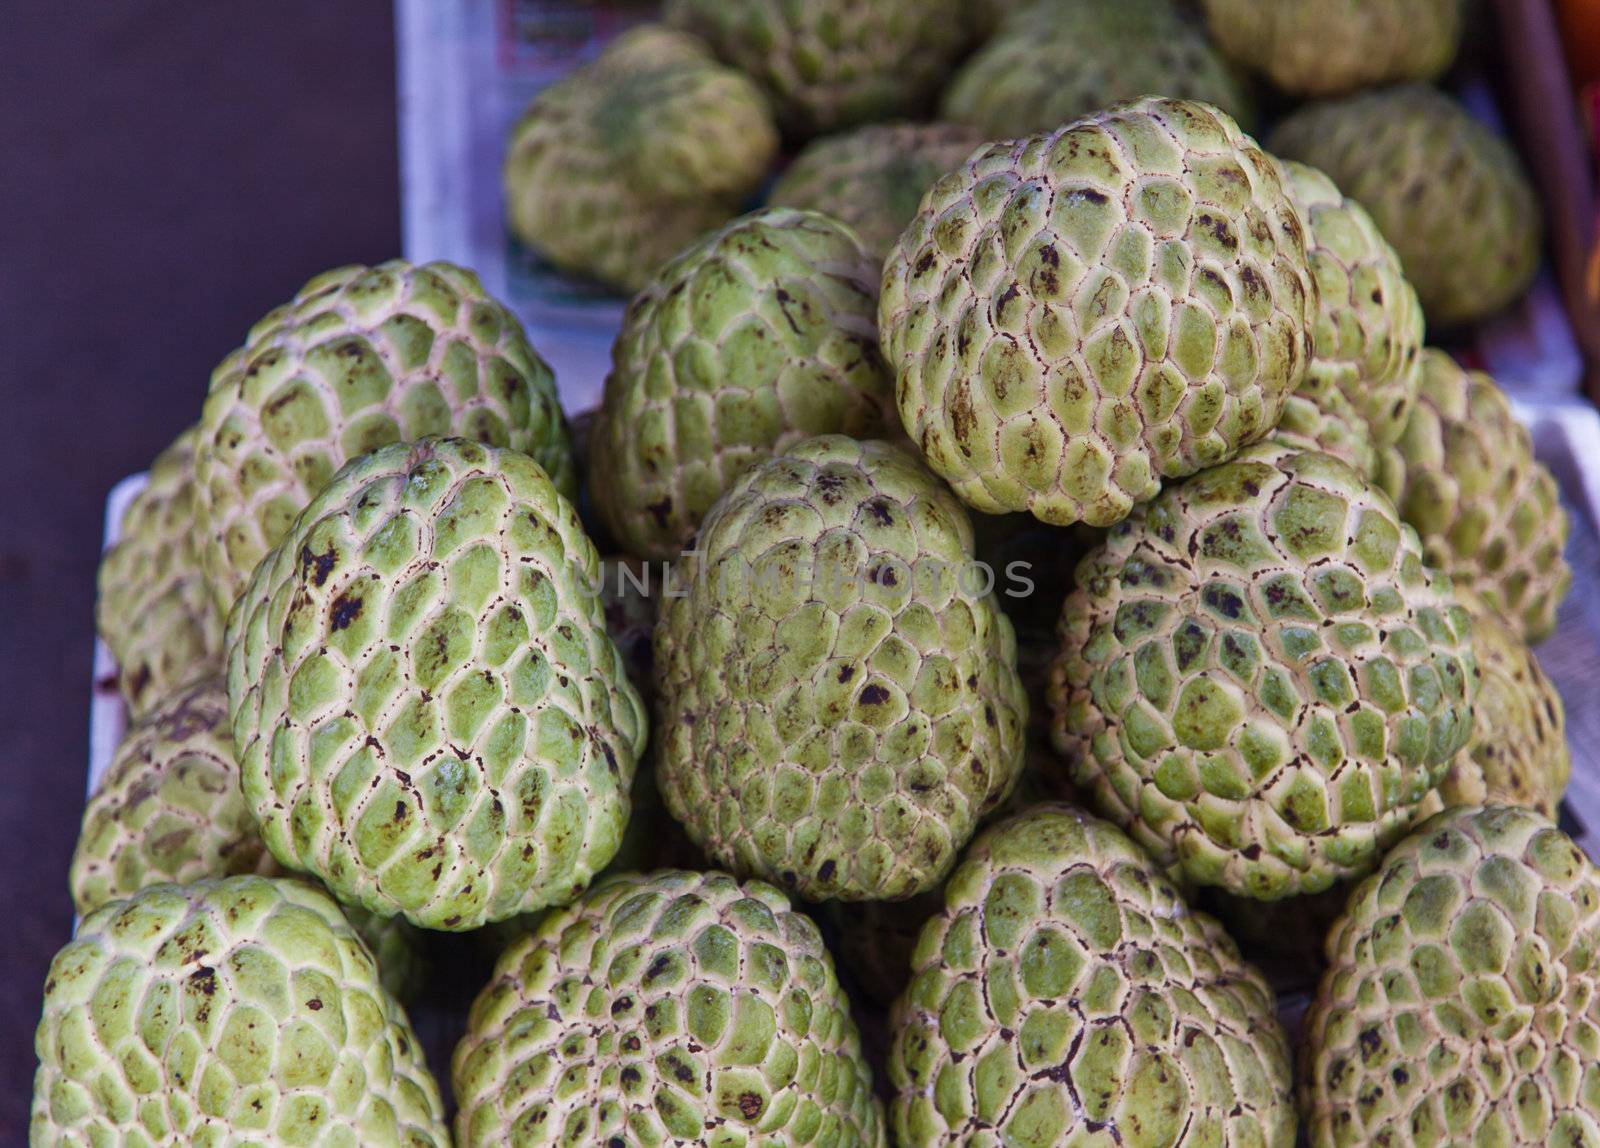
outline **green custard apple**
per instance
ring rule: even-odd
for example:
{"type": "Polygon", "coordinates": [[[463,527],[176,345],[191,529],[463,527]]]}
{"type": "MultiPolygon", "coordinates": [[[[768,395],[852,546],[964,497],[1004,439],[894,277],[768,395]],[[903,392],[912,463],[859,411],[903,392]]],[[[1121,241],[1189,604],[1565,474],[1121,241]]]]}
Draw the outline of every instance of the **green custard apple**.
{"type": "Polygon", "coordinates": [[[1307,227],[1308,251],[1318,299],[1308,383],[1320,389],[1336,387],[1366,422],[1373,445],[1381,449],[1398,440],[1417,394],[1424,339],[1423,311],[1414,289],[1404,277],[1399,258],[1365,210],[1346,196],[1320,171],[1293,161],[1282,162],[1287,187],[1307,227]]]}
{"type": "Polygon", "coordinates": [[[266,315],[213,373],[197,433],[195,514],[203,536],[202,561],[215,603],[226,614],[262,558],[278,543],[298,514],[345,463],[385,444],[450,433],[531,454],[569,497],[577,487],[569,439],[551,371],[528,342],[518,319],[486,293],[475,274],[450,264],[390,262],[373,267],[348,266],[312,278],[291,301],[266,315]]]}
{"type": "Polygon", "coordinates": [[[814,212],[770,207],[734,221],[669,262],[628,307],[588,446],[589,492],[609,532],[629,552],[649,559],[674,559],[689,544],[706,513],[739,476],[759,461],[817,434],[842,433],[861,438],[882,438],[894,423],[892,380],[878,350],[876,320],[877,267],[846,226],[814,212]]]}
{"type": "Polygon", "coordinates": [[[196,528],[194,461],[196,431],[191,426],[152,462],[146,487],[130,502],[121,522],[119,541],[102,556],[97,579],[96,627],[118,666],[117,685],[135,720],[156,701],[190,677],[218,663],[224,620],[211,596],[201,565],[200,535],[196,528]]]}
{"type": "Polygon", "coordinates": [[[33,1145],[177,1145],[312,1144],[336,1148],[447,1148],[450,1142],[441,1096],[403,1010],[381,986],[372,955],[326,893],[296,879],[248,876],[153,886],[90,913],[50,966],[35,1043],[37,1058],[30,1136],[33,1145]]]}
{"type": "Polygon", "coordinates": [[[1246,126],[1253,117],[1252,102],[1241,83],[1196,24],[1171,0],[1037,0],[1016,10],[989,41],[959,69],[943,96],[940,113],[947,119],[975,126],[992,139],[1007,139],[1051,130],[1117,103],[1153,94],[1213,104],[1246,126]]]}
{"type": "Polygon", "coordinates": [[[1462,33],[1461,0],[1272,0],[1203,0],[1210,30],[1223,51],[1243,65],[1263,73],[1282,91],[1304,96],[1327,96],[1394,81],[1437,79],[1454,61],[1462,33]]]}
{"type": "Polygon", "coordinates": [[[1265,900],[1321,891],[1376,866],[1386,848],[1409,830],[1471,733],[1476,672],[1468,617],[1445,579],[1426,568],[1417,535],[1400,521],[1390,500],[1344,463],[1320,453],[1267,444],[1170,488],[1121,525],[1079,564],[1077,586],[1063,607],[1050,691],[1054,740],[1094,805],[1187,881],[1265,900]]]}
{"type": "Polygon", "coordinates": [[[1065,806],[1043,806],[998,824],[977,840],[945,889],[945,907],[925,925],[913,954],[914,977],[893,1009],[889,1075],[896,1093],[889,1112],[895,1142],[905,1148],[957,1145],[1030,1148],[1199,1144],[1228,1148],[1294,1148],[1290,1052],[1270,988],[1213,919],[1192,911],[1148,856],[1112,826],[1065,806]]]}
{"type": "Polygon", "coordinates": [[[1585,1146],[1600,1144],[1600,1096],[1595,1084],[1600,1005],[1594,986],[1596,954],[1600,949],[1600,874],[1576,844],[1540,814],[1517,807],[1466,807],[1446,811],[1417,828],[1354,893],[1328,941],[1329,965],[1305,1022],[1300,1105],[1310,1148],[1341,1148],[1381,1144],[1404,1148],[1426,1145],[1585,1146]]]}
{"type": "Polygon", "coordinates": [[[1400,257],[1406,277],[1415,287],[1430,325],[1441,328],[1476,322],[1510,305],[1524,293],[1536,273],[1541,257],[1541,213],[1537,195],[1520,161],[1509,145],[1448,95],[1424,84],[1410,84],[1308,104],[1279,123],[1267,143],[1276,154],[1319,167],[1347,194],[1364,207],[1400,257]]]}
{"type": "Polygon", "coordinates": [[[793,140],[916,113],[929,105],[969,38],[966,0],[665,0],[664,17],[668,23],[703,37],[724,61],[755,78],[770,97],[784,132],[793,140]]]}
{"type": "Polygon", "coordinates": [[[533,932],[511,943],[475,1003],[453,1061],[457,1148],[509,1145],[707,1146],[808,1145],[836,1148],[883,1148],[883,1120],[849,1006],[816,926],[768,884],[738,882],[722,873],[658,872],[607,878],[574,904],[546,915],[533,932]]]}
{"type": "Polygon", "coordinates": [[[1571,525],[1553,475],[1535,456],[1530,432],[1517,420],[1504,393],[1486,373],[1463,369],[1443,351],[1429,349],[1424,356],[1418,401],[1395,448],[1393,463],[1396,506],[1422,538],[1425,560],[1473,590],[1528,643],[1541,642],[1555,630],[1557,609],[1571,587],[1572,571],[1563,554],[1571,525]]]}
{"type": "MultiPolygon", "coordinates": [[[[247,874],[285,875],[263,841],[242,792],[234,754],[225,680],[219,675],[188,682],[157,702],[147,716],[129,729],[87,804],[69,875],[76,911],[85,915],[110,902],[127,898],[147,886],[247,874]]],[[[401,1002],[412,997],[423,976],[419,937],[403,918],[382,918],[355,906],[341,906],[346,918],[375,955],[383,985],[401,1002]]]]}
{"type": "Polygon", "coordinates": [[[695,557],[678,569],[680,590],[663,602],[655,637],[659,709],[658,778],[670,811],[714,862],[739,874],[771,880],[814,900],[897,900],[932,888],[946,875],[980,819],[1006,797],[1022,768],[1027,701],[1017,674],[1014,631],[973,563],[972,527],[963,508],[906,450],[881,442],[823,435],[748,471],[713,509],[700,532],[695,557]]]}
{"type": "Polygon", "coordinates": [[[1343,461],[1364,478],[1371,479],[1377,474],[1377,452],[1371,440],[1370,426],[1340,389],[1326,377],[1310,377],[1285,402],[1283,413],[1270,438],[1271,442],[1303,451],[1319,451],[1343,461]]]}
{"type": "Polygon", "coordinates": [[[1472,617],[1474,649],[1483,681],[1474,704],[1474,731],[1468,746],[1455,760],[1440,789],[1446,805],[1491,804],[1528,807],[1554,820],[1570,777],[1571,765],[1562,697],[1522,638],[1475,594],[1458,586],[1457,595],[1472,617]]]}
{"type": "Polygon", "coordinates": [[[262,841],[239,787],[225,681],[218,675],[186,683],[162,698],[144,719],[130,727],[87,805],[70,873],[72,897],[78,913],[86,914],[111,901],[126,898],[148,885],[250,874],[277,874],[277,865],[262,841]]]}
{"type": "Polygon", "coordinates": [[[1025,510],[1051,524],[1110,525],[1156,494],[1162,481],[1218,464],[1271,433],[1287,400],[1307,375],[1317,303],[1301,220],[1281,181],[1279,167],[1224,114],[1204,104],[1148,98],[1088,117],[1056,132],[991,145],[935,184],[886,263],[878,320],[905,430],[930,465],[969,505],[988,513],[1025,510]]]}
{"type": "Polygon", "coordinates": [[[768,204],[820,212],[850,226],[878,267],[916,213],[924,194],[940,176],[958,167],[987,138],[978,130],[963,124],[897,122],[870,124],[844,133],[819,138],[804,148],[774,184],[768,195],[768,204]]]}
{"type": "Polygon", "coordinates": [[[720,65],[700,40],[657,25],[644,25],[617,38],[594,60],[539,91],[512,129],[502,175],[508,221],[513,235],[561,269],[630,293],[644,286],[659,266],[702,234],[729,220],[760,187],[777,152],[778,137],[768,102],[752,80],[733,68],[720,65]]]}
{"type": "Polygon", "coordinates": [[[428,928],[460,931],[574,898],[614,856],[628,815],[628,794],[647,733],[642,703],[608,634],[599,597],[599,558],[570,504],[531,457],[459,439],[429,439],[383,447],[341,470],[258,568],[231,619],[227,640],[228,686],[243,790],[270,850],[283,864],[318,876],[342,900],[428,928]]]}

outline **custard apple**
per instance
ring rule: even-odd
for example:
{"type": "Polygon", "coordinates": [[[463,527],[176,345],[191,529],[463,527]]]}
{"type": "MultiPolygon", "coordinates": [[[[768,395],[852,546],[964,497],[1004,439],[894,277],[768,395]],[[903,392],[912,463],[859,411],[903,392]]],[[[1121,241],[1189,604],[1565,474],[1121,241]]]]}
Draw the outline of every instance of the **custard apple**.
{"type": "Polygon", "coordinates": [[[655,636],[660,706],[659,781],[670,811],[715,863],[740,873],[775,880],[811,899],[903,899],[932,887],[946,875],[980,818],[1007,796],[1022,766],[1027,702],[1017,675],[1014,631],[975,567],[971,524],[959,503],[906,451],[882,442],[823,435],[748,471],[712,510],[680,578],[682,592],[664,601],[655,636]]]}
{"type": "Polygon", "coordinates": [[[1282,91],[1305,96],[1332,95],[1394,81],[1435,79],[1448,70],[1456,55],[1462,32],[1460,0],[1271,0],[1203,0],[1210,29],[1223,51],[1241,64],[1266,74],[1282,91]]]}
{"type": "Polygon", "coordinates": [[[1554,820],[1571,771],[1562,698],[1520,636],[1470,591],[1458,587],[1457,595],[1472,616],[1474,649],[1482,680],[1474,706],[1474,733],[1465,751],[1458,755],[1440,789],[1446,805],[1491,804],[1529,807],[1554,820]]]}
{"type": "MultiPolygon", "coordinates": [[[[263,842],[242,793],[232,743],[226,683],[218,674],[187,683],[165,697],[125,735],[86,809],[69,876],[75,908],[82,915],[153,884],[179,883],[244,874],[285,875],[263,842]]],[[[376,958],[382,983],[399,1001],[409,999],[421,980],[420,939],[402,918],[385,919],[354,907],[342,907],[348,920],[376,958]]]]}
{"type": "Polygon", "coordinates": [[[313,278],[289,303],[267,314],[213,373],[196,442],[196,516],[203,535],[202,560],[215,602],[226,614],[261,559],[288,530],[295,517],[346,462],[385,444],[436,434],[455,434],[533,455],[565,494],[575,493],[576,473],[551,371],[528,342],[516,317],[485,293],[476,274],[444,262],[415,265],[395,260],[375,267],[346,266],[313,278]]]}
{"type": "Polygon", "coordinates": [[[918,112],[930,103],[969,38],[965,0],[665,0],[666,22],[704,37],[723,60],[755,78],[770,96],[784,132],[795,140],[918,112]]]}
{"type": "Polygon", "coordinates": [[[1600,948],[1600,875],[1574,842],[1536,812],[1512,807],[1460,807],[1431,818],[1389,854],[1381,868],[1358,887],[1328,941],[1329,965],[1306,1021],[1300,1101],[1311,1148],[1384,1144],[1404,1148],[1425,1145],[1600,1146],[1600,1094],[1596,1085],[1596,1036],[1600,1007],[1594,984],[1596,955],[1600,948]]]}
{"type": "Polygon", "coordinates": [[[1516,420],[1505,395],[1487,374],[1462,369],[1445,352],[1429,348],[1424,357],[1419,398],[1397,447],[1400,471],[1397,507],[1422,538],[1425,560],[1476,591],[1527,643],[1538,643],[1554,631],[1558,607],[1570,588],[1572,572],[1563,555],[1570,525],[1554,477],[1534,456],[1530,433],[1516,420]]]}
{"type": "Polygon", "coordinates": [[[1346,196],[1319,170],[1293,161],[1282,162],[1288,190],[1306,225],[1310,265],[1319,293],[1308,382],[1320,388],[1337,387],[1366,421],[1373,447],[1387,447],[1400,437],[1417,391],[1424,340],[1423,313],[1414,288],[1405,280],[1398,257],[1365,210],[1346,196]]]}
{"type": "Polygon", "coordinates": [[[1407,278],[1414,286],[1430,324],[1439,327],[1473,322],[1496,312],[1523,295],[1540,262],[1541,220],[1538,198],[1512,148],[1447,95],[1426,85],[1413,84],[1307,105],[1280,123],[1268,141],[1274,153],[1318,167],[1367,211],[1399,255],[1407,278]]]}
{"type": "Polygon", "coordinates": [[[78,913],[86,914],[110,901],[125,898],[149,885],[254,873],[276,874],[277,866],[258,833],[241,791],[233,751],[226,685],[219,674],[186,683],[162,698],[144,719],[129,728],[88,803],[70,872],[71,893],[78,913]]]}
{"type": "Polygon", "coordinates": [[[1270,437],[1273,443],[1304,451],[1319,451],[1343,461],[1364,478],[1371,480],[1377,473],[1377,453],[1371,440],[1370,425],[1357,411],[1345,394],[1325,375],[1307,379],[1287,400],[1280,421],[1270,437]]]}
{"type": "Polygon", "coordinates": [[[1375,867],[1386,847],[1406,832],[1470,735],[1476,675],[1468,619],[1446,580],[1425,568],[1416,534],[1399,521],[1391,502],[1345,464],[1325,454],[1266,444],[1174,487],[1110,532],[1106,543],[1084,559],[1060,620],[1061,649],[1049,688],[1055,745],[1096,807],[1187,880],[1266,900],[1318,891],[1375,867]]]}
{"type": "Polygon", "coordinates": [[[1190,911],[1177,891],[1143,852],[1113,827],[1065,806],[1044,806],[999,824],[976,841],[946,887],[944,908],[924,927],[913,955],[914,976],[893,1010],[889,1076],[896,1093],[889,1116],[896,1143],[906,1148],[953,1145],[1084,1148],[1105,1145],[1213,1145],[1219,1148],[1294,1148],[1290,1053],[1270,988],[1212,918],[1190,911]]]}
{"type": "Polygon", "coordinates": [[[1239,81],[1198,26],[1169,0],[1040,0],[1016,11],[1001,27],[999,33],[962,66],[943,95],[940,113],[947,119],[975,126],[993,140],[1049,131],[1118,102],[1153,94],[1211,103],[1247,126],[1253,116],[1252,102],[1239,81]]]}
{"type": "Polygon", "coordinates": [[[528,456],[463,440],[432,438],[380,448],[339,472],[258,568],[231,618],[226,642],[229,693],[244,793],[276,858],[322,879],[341,900],[429,928],[462,930],[574,898],[615,854],[628,813],[628,792],[646,732],[642,703],[607,632],[598,596],[599,559],[570,504],[528,456]]]}
{"type": "Polygon", "coordinates": [[[923,195],[940,176],[956,168],[986,140],[978,130],[961,124],[900,122],[868,125],[842,134],[820,138],[806,147],[777,180],[768,195],[768,204],[821,212],[851,226],[877,268],[917,212],[923,195]]]}
{"type": "Polygon", "coordinates": [[[184,430],[151,464],[147,486],[130,502],[121,522],[119,541],[104,554],[99,567],[95,625],[118,665],[117,684],[132,717],[137,719],[159,698],[219,658],[224,621],[210,595],[200,563],[200,537],[195,528],[194,427],[184,430]]]}
{"type": "Polygon", "coordinates": [[[745,200],[758,190],[778,150],[778,136],[767,99],[747,76],[717,63],[701,41],[658,25],[646,25],[619,36],[598,58],[540,91],[512,129],[503,170],[504,193],[511,232],[557,267],[631,293],[644,285],[661,264],[706,232],[737,214],[745,200]]]}
{"type": "Polygon", "coordinates": [[[829,929],[828,939],[850,984],[872,1003],[885,1007],[893,1003],[908,983],[911,972],[911,956],[923,926],[943,905],[942,890],[935,888],[904,901],[822,902],[817,907],[819,918],[829,929]]]}
{"type": "Polygon", "coordinates": [[[886,263],[879,319],[885,353],[898,376],[897,398],[905,429],[932,466],[969,505],[989,513],[1026,509],[1048,523],[1110,525],[1156,494],[1162,480],[1216,465],[1272,432],[1287,398],[1306,376],[1316,304],[1301,221],[1281,184],[1277,164],[1215,108],[1185,101],[1146,99],[1104,112],[1052,133],[989,146],[935,185],[886,263]]]}
{"type": "Polygon", "coordinates": [[[559,1144],[636,1148],[665,1145],[882,1147],[882,1117],[849,1007],[816,927],[775,889],[759,882],[739,883],[722,873],[661,872],[607,878],[569,907],[546,914],[534,933],[513,943],[500,958],[491,981],[475,1002],[452,1064],[458,1147],[559,1144]]]}
{"type": "Polygon", "coordinates": [[[589,492],[609,532],[628,551],[646,558],[672,559],[688,544],[709,508],[750,466],[813,435],[838,432],[861,438],[882,437],[894,418],[891,378],[878,350],[875,314],[878,270],[847,227],[816,213],[770,207],[735,221],[670,261],[629,306],[588,447],[589,492]]]}
{"type": "Polygon", "coordinates": [[[158,884],[90,913],[51,964],[34,1045],[40,1062],[34,1080],[31,1139],[33,1145],[320,1145],[344,1148],[447,1148],[449,1136],[441,1097],[403,1010],[380,985],[372,956],[326,893],[298,880],[250,875],[178,885],[158,884]]]}

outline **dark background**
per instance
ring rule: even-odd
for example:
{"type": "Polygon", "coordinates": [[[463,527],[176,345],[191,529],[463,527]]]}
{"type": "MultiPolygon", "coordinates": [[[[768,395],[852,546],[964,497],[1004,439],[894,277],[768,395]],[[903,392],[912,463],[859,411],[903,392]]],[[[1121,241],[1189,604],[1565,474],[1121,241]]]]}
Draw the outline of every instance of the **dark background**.
{"type": "Polygon", "coordinates": [[[105,495],[116,480],[143,467],[198,412],[210,369],[260,316],[325,267],[400,254],[392,7],[388,0],[275,0],[270,4],[197,4],[189,0],[7,0],[0,26],[0,1145],[23,1145],[34,1063],[32,1039],[47,962],[70,935],[71,912],[66,875],[85,792],[94,587],[105,495]]]}

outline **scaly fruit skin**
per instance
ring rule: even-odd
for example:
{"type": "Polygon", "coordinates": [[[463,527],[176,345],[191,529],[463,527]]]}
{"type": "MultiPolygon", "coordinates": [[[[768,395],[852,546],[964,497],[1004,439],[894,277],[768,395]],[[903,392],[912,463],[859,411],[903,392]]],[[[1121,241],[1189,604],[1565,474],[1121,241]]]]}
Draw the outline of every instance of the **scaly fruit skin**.
{"type": "MultiPolygon", "coordinates": [[[[220,674],[187,683],[160,700],[146,717],[129,729],[86,808],[69,878],[76,910],[84,915],[154,884],[181,883],[246,874],[280,877],[284,873],[264,843],[241,790],[232,741],[226,684],[220,674]]],[[[414,930],[402,919],[386,920],[355,907],[342,907],[348,920],[375,955],[384,986],[402,1002],[410,997],[420,981],[421,967],[414,930]]]]}
{"type": "Polygon", "coordinates": [[[1557,609],[1570,588],[1572,572],[1563,555],[1570,526],[1554,476],[1535,458],[1530,434],[1517,420],[1503,392],[1486,373],[1464,370],[1442,351],[1430,348],[1424,356],[1418,400],[1396,449],[1400,468],[1398,508],[1422,539],[1425,560],[1473,590],[1505,618],[1527,643],[1535,644],[1554,632],[1557,609]]]}
{"type": "Polygon", "coordinates": [[[1377,453],[1371,440],[1370,427],[1340,389],[1325,376],[1309,377],[1286,401],[1282,415],[1270,438],[1271,442],[1303,451],[1319,451],[1339,459],[1369,481],[1377,474],[1378,462],[1377,453]]]}
{"type": "Polygon", "coordinates": [[[960,504],[903,449],[886,444],[824,435],[749,471],[712,510],[697,541],[697,558],[680,569],[680,593],[664,601],[655,639],[660,705],[659,782],[671,812],[718,865],[783,884],[814,900],[903,899],[934,886],[949,869],[981,818],[1007,795],[1022,768],[1027,701],[1017,674],[1014,630],[973,570],[972,526],[960,504]]]}
{"type": "Polygon", "coordinates": [[[121,522],[119,541],[103,555],[99,568],[96,619],[98,632],[118,664],[117,684],[134,719],[141,717],[154,702],[216,660],[221,650],[223,619],[209,593],[201,566],[199,535],[195,526],[194,427],[186,429],[151,463],[148,484],[130,503],[121,522]]]}
{"type": "Polygon", "coordinates": [[[1308,382],[1320,388],[1337,387],[1366,421],[1373,445],[1381,449],[1398,440],[1417,394],[1424,337],[1423,313],[1414,288],[1405,279],[1398,256],[1361,205],[1343,195],[1325,174],[1300,162],[1284,161],[1285,184],[1307,228],[1309,260],[1319,296],[1308,382]]]}
{"type": "Polygon", "coordinates": [[[989,146],[934,186],[887,262],[879,310],[883,345],[898,378],[897,398],[904,426],[929,463],[968,504],[989,513],[1026,509],[1048,523],[1110,525],[1156,494],[1161,480],[1218,464],[1271,432],[1286,400],[1306,375],[1316,301],[1299,217],[1281,185],[1277,165],[1219,111],[1196,103],[1151,98],[1112,109],[1052,133],[989,146]]]}
{"type": "Polygon", "coordinates": [[[308,281],[291,302],[267,314],[213,373],[199,426],[196,450],[196,516],[204,536],[202,559],[215,603],[226,613],[260,561],[287,531],[295,517],[348,461],[386,444],[451,433],[530,454],[569,497],[576,492],[576,472],[551,370],[529,344],[517,319],[484,291],[475,273],[447,263],[416,265],[397,260],[372,267],[348,265],[308,281]]]}
{"type": "Polygon", "coordinates": [[[1197,26],[1168,0],[1042,0],[1014,13],[991,40],[961,67],[944,93],[940,112],[945,118],[977,127],[990,139],[1009,139],[1054,129],[1114,104],[1154,93],[1213,104],[1246,126],[1253,117],[1252,103],[1240,82],[1197,26]]]}
{"type": "Polygon", "coordinates": [[[1468,618],[1446,583],[1424,567],[1416,535],[1399,521],[1391,502],[1343,463],[1321,453],[1264,445],[1163,492],[1084,559],[1058,628],[1062,648],[1050,688],[1054,742],[1097,807],[1188,880],[1265,900],[1321,891],[1340,879],[1369,872],[1389,843],[1405,833],[1471,732],[1471,700],[1476,681],[1468,618]]]}
{"type": "Polygon", "coordinates": [[[76,911],[84,915],[110,901],[125,898],[149,885],[253,873],[276,874],[276,864],[261,839],[240,789],[234,755],[225,680],[218,675],[189,682],[162,698],[145,718],[131,727],[117,748],[109,768],[88,802],[69,877],[76,911]]]}
{"type": "Polygon", "coordinates": [[[1450,809],[1426,822],[1388,855],[1382,867],[1359,886],[1329,939],[1330,965],[1305,1023],[1300,1102],[1312,1148],[1388,1144],[1398,1148],[1450,1144],[1528,1146],[1600,1144],[1600,1103],[1594,1083],[1600,999],[1595,992],[1595,955],[1600,946],[1600,875],[1574,842],[1536,812],[1508,807],[1450,809]]]}
{"type": "Polygon", "coordinates": [[[1523,294],[1538,268],[1541,248],[1541,211],[1533,187],[1512,148],[1447,95],[1425,85],[1407,85],[1305,106],[1278,124],[1268,143],[1276,154],[1317,166],[1366,210],[1395,249],[1433,327],[1474,322],[1505,307],[1523,294]]]}
{"type": "Polygon", "coordinates": [[[447,1148],[449,1138],[441,1097],[404,1012],[380,986],[372,957],[329,896],[299,880],[240,876],[183,885],[159,884],[91,913],[52,962],[34,1045],[40,1062],[35,1078],[31,1134],[32,1144],[168,1144],[177,1145],[312,1144],[352,1148],[447,1148]]]}
{"type": "Polygon", "coordinates": [[[816,434],[841,433],[858,438],[881,438],[893,421],[892,380],[878,350],[875,320],[878,270],[847,227],[816,213],[769,207],[735,221],[671,260],[629,306],[589,445],[589,491],[607,528],[625,549],[642,557],[673,560],[687,546],[711,505],[752,465],[816,434]]]}
{"type": "Polygon", "coordinates": [[[851,226],[875,263],[874,288],[885,256],[916,214],[924,193],[939,177],[959,166],[987,138],[978,130],[958,123],[873,123],[845,133],[817,139],[805,148],[774,184],[768,196],[768,204],[821,212],[851,226]]]}
{"type": "Polygon", "coordinates": [[[702,234],[731,218],[759,187],[778,151],[778,136],[766,98],[749,78],[716,62],[705,45],[694,38],[650,24],[619,36],[598,58],[539,92],[512,130],[502,175],[510,227],[517,237],[562,269],[631,293],[644,285],[661,264],[702,234]]]}
{"type": "Polygon", "coordinates": [[[995,826],[977,840],[945,889],[945,908],[925,926],[912,958],[916,974],[893,1011],[889,1074],[897,1095],[889,1108],[892,1131],[902,1148],[967,1145],[977,1148],[1088,1148],[1108,1144],[1106,1128],[1119,1129],[1121,1144],[1212,1144],[1222,1148],[1293,1148],[1295,1134],[1289,1047],[1275,1016],[1273,992],[1211,918],[1191,911],[1149,858],[1114,827],[1065,806],[1044,806],[995,826]]]}
{"type": "Polygon", "coordinates": [[[1474,704],[1474,733],[1466,749],[1457,757],[1440,788],[1446,805],[1492,804],[1528,807],[1554,820],[1572,770],[1562,697],[1518,634],[1473,593],[1458,587],[1457,595],[1472,616],[1474,649],[1483,681],[1474,704]]]}
{"type": "Polygon", "coordinates": [[[724,874],[669,871],[609,878],[567,908],[547,914],[534,933],[511,944],[475,1004],[452,1064],[458,1146],[589,1144],[632,1148],[668,1144],[833,1146],[837,1148],[882,1148],[883,1122],[853,1020],[816,926],[775,889],[758,882],[739,883],[724,874]]]}
{"type": "Polygon", "coordinates": [[[1204,0],[1210,31],[1224,52],[1243,65],[1265,73],[1282,91],[1305,96],[1334,95],[1380,84],[1406,80],[1432,80],[1443,74],[1454,60],[1461,37],[1460,0],[1277,0],[1265,5],[1256,0],[1204,0]]]}
{"type": "Polygon", "coordinates": [[[968,39],[966,0],[667,0],[663,17],[670,24],[702,36],[722,59],[754,78],[770,96],[785,134],[795,140],[919,112],[930,102],[968,39]]]}
{"type": "Polygon", "coordinates": [[[458,439],[428,439],[384,447],[349,465],[312,503],[253,577],[230,621],[227,646],[230,699],[243,788],[270,850],[286,865],[316,874],[343,900],[429,928],[462,930],[575,897],[615,853],[628,813],[627,794],[646,733],[642,704],[605,629],[599,598],[599,560],[573,509],[531,458],[458,439]]]}

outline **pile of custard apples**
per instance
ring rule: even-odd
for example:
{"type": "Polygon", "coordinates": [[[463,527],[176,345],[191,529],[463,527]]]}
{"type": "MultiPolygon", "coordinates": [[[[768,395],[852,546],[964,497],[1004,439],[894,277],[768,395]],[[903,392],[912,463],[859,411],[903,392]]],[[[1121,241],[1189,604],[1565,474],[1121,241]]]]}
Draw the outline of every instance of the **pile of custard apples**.
{"type": "Polygon", "coordinates": [[[1503,391],[1435,343],[1517,300],[1540,261],[1538,203],[1512,149],[1440,89],[1468,19],[1456,0],[1017,0],[671,0],[530,103],[503,154],[508,229],[536,258],[629,295],[598,410],[563,411],[555,376],[514,315],[464,267],[398,261],[326,271],[260,320],[214,371],[195,419],[156,460],[101,567],[97,616],[131,723],[87,809],[68,883],[81,919],[44,985],[30,1140],[40,1145],[1009,1146],[1600,1145],[1600,873],[1553,821],[1570,771],[1561,698],[1535,657],[1569,587],[1566,511],[1503,391]],[[1304,1023],[1285,1029],[1285,953],[1310,997],[1304,1023]]]}

